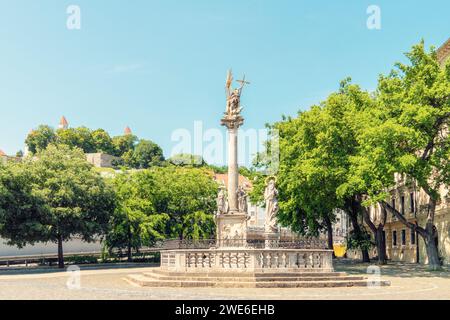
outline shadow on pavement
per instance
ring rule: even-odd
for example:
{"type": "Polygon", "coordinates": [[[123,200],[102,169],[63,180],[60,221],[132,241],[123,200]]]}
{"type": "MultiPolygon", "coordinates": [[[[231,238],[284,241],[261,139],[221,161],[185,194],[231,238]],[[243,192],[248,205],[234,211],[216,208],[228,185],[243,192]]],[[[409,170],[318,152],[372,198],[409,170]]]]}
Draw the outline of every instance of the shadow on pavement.
{"type": "Polygon", "coordinates": [[[387,265],[377,265],[375,260],[373,263],[363,263],[360,261],[348,259],[337,259],[333,261],[336,272],[337,271],[347,272],[349,274],[362,274],[367,275],[367,268],[370,266],[379,266],[381,270],[381,275],[386,276],[406,278],[419,277],[433,277],[450,278],[450,267],[445,265],[441,271],[429,271],[426,265],[407,263],[393,262],[389,261],[387,265]]]}

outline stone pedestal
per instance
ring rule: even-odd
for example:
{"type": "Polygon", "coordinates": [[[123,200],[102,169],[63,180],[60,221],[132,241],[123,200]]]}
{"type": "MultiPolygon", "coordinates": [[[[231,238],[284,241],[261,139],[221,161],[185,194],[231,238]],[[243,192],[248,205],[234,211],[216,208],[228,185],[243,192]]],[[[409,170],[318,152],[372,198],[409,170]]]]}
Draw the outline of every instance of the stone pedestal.
{"type": "Polygon", "coordinates": [[[235,212],[235,213],[222,214],[216,217],[216,226],[217,230],[216,234],[217,240],[217,245],[219,248],[230,247],[243,247],[246,245],[247,235],[247,223],[248,217],[246,213],[235,212]]]}

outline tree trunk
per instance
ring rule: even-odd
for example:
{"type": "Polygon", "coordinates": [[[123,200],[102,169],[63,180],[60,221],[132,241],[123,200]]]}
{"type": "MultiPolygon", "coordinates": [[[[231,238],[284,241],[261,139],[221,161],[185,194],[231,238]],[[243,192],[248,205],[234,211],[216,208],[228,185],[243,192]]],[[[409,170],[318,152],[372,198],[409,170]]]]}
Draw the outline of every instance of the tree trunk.
{"type": "Polygon", "coordinates": [[[377,228],[376,237],[375,235],[376,240],[378,257],[378,263],[384,266],[387,262],[386,247],[385,238],[383,235],[383,225],[381,225],[377,228]]]}
{"type": "Polygon", "coordinates": [[[427,236],[424,238],[428,259],[429,269],[433,270],[437,270],[441,269],[441,263],[439,255],[437,239],[437,230],[435,230],[433,223],[430,221],[428,221],[426,227],[427,232],[427,236]]]}
{"type": "Polygon", "coordinates": [[[60,268],[64,268],[64,264],[63,247],[63,241],[62,236],[58,236],[58,267],[60,268]]]}
{"type": "Polygon", "coordinates": [[[439,270],[442,266],[441,261],[439,256],[438,245],[437,241],[438,237],[437,231],[433,223],[436,205],[436,201],[430,198],[429,203],[429,211],[427,221],[425,228],[422,228],[417,225],[407,221],[404,216],[394,208],[384,201],[382,202],[384,206],[390,210],[394,216],[396,216],[404,225],[417,232],[424,240],[425,245],[428,258],[429,269],[434,270],[439,270]]]}
{"type": "Polygon", "coordinates": [[[383,208],[381,220],[377,227],[374,222],[371,221],[369,213],[366,208],[362,208],[364,220],[374,235],[375,240],[377,248],[378,258],[378,264],[383,265],[387,263],[386,252],[386,248],[385,239],[383,235],[384,226],[386,222],[387,215],[387,211],[383,208]]]}
{"type": "Polygon", "coordinates": [[[328,245],[328,249],[333,250],[332,257],[335,258],[336,258],[334,251],[333,244],[333,232],[332,225],[331,221],[329,217],[325,217],[324,220],[324,221],[326,225],[327,231],[328,245]]]}
{"type": "Polygon", "coordinates": [[[127,260],[128,262],[132,262],[132,238],[131,229],[132,228],[128,227],[128,238],[127,255],[127,260]]]}
{"type": "MultiPolygon", "coordinates": [[[[362,233],[357,218],[357,210],[355,210],[355,206],[352,206],[352,211],[351,209],[350,217],[352,224],[353,230],[354,228],[355,233],[360,234],[362,233]]],[[[370,259],[369,254],[367,249],[361,249],[362,257],[362,262],[367,263],[365,262],[370,263],[370,259]]]]}

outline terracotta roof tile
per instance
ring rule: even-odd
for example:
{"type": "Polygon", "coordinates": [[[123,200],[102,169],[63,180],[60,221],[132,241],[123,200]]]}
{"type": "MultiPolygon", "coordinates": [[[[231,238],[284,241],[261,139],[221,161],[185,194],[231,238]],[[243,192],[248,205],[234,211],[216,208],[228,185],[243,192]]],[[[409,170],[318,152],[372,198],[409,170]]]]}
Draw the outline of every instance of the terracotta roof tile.
{"type": "MultiPolygon", "coordinates": [[[[214,174],[214,180],[218,181],[217,182],[222,184],[223,183],[227,188],[228,184],[228,175],[226,174],[214,174]]],[[[249,179],[242,175],[239,175],[239,185],[246,185],[249,187],[247,188],[252,188],[253,185],[249,179]]]]}

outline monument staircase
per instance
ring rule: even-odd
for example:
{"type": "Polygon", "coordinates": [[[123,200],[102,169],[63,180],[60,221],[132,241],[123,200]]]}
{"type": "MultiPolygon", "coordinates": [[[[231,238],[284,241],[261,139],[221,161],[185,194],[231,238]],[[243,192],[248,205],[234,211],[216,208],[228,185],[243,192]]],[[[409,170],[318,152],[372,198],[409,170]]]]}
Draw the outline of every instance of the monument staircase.
{"type": "Polygon", "coordinates": [[[358,275],[349,275],[343,272],[335,272],[332,263],[332,251],[326,249],[325,241],[313,239],[290,241],[251,241],[247,240],[229,240],[228,242],[211,240],[188,243],[184,241],[178,241],[178,248],[174,250],[174,242],[166,245],[169,249],[161,251],[161,268],[149,268],[148,272],[127,275],[126,281],[144,287],[199,287],[222,288],[314,288],[371,286],[375,285],[386,286],[389,282],[358,275]]]}

